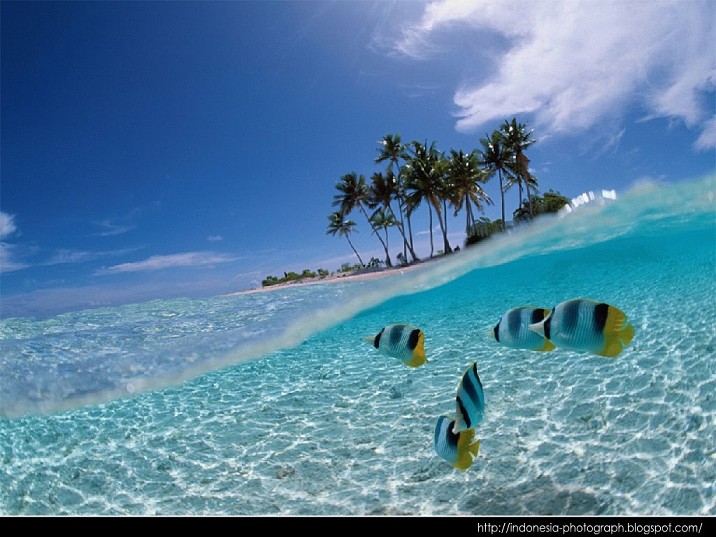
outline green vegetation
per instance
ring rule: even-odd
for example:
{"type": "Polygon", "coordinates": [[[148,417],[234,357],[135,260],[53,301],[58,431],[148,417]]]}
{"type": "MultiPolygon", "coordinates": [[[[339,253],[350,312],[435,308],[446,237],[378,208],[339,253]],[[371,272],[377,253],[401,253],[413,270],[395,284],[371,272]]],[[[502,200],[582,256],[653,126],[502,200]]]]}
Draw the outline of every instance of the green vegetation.
{"type": "Polygon", "coordinates": [[[474,244],[488,238],[494,234],[502,231],[502,220],[491,221],[485,217],[481,217],[478,221],[469,228],[465,244],[466,247],[474,244]]]}
{"type": "Polygon", "coordinates": [[[372,257],[368,264],[356,264],[344,263],[337,272],[342,273],[346,273],[348,274],[368,268],[378,268],[384,264],[384,262],[376,258],[372,257]]]}
{"type": "MultiPolygon", "coordinates": [[[[549,190],[542,197],[536,194],[531,195],[529,200],[524,200],[520,207],[513,212],[513,222],[507,225],[507,229],[513,228],[513,224],[520,224],[528,222],[537,216],[544,214],[557,212],[570,202],[567,198],[556,192],[549,190]]],[[[502,220],[490,221],[487,217],[482,217],[470,227],[467,236],[465,245],[469,246],[485,239],[496,233],[502,231],[502,220]]]]}
{"type": "Polygon", "coordinates": [[[543,197],[536,195],[532,195],[529,201],[529,205],[532,209],[532,214],[528,213],[523,205],[513,213],[513,218],[515,222],[525,222],[538,215],[557,212],[571,201],[558,193],[550,189],[543,197]]]}
{"type": "Polygon", "coordinates": [[[265,287],[285,283],[297,281],[308,278],[324,277],[330,275],[329,271],[319,268],[317,272],[313,272],[308,269],[306,269],[300,274],[293,272],[284,272],[284,277],[280,278],[273,276],[267,276],[262,282],[262,286],[265,287]]]}

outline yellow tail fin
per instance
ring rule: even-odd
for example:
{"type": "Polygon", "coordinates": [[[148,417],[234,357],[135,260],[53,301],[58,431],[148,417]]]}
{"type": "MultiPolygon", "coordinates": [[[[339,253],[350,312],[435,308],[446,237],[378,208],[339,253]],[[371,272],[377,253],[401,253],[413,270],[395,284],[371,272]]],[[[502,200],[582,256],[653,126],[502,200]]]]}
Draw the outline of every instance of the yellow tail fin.
{"type": "Polygon", "coordinates": [[[598,354],[607,357],[614,357],[621,353],[623,349],[632,341],[634,334],[634,330],[633,325],[627,323],[627,318],[624,312],[613,306],[609,306],[607,317],[604,328],[604,335],[605,341],[604,346],[598,354]]]}
{"type": "Polygon", "coordinates": [[[611,358],[615,357],[620,354],[624,347],[616,334],[605,335],[605,343],[601,351],[596,354],[606,357],[611,358]]]}
{"type": "Polygon", "coordinates": [[[428,362],[425,352],[424,347],[424,334],[421,332],[418,341],[414,350],[413,350],[411,359],[404,363],[411,367],[418,367],[428,362]]]}
{"type": "Polygon", "coordinates": [[[607,317],[604,328],[605,335],[608,334],[620,332],[626,324],[627,318],[625,313],[619,309],[613,306],[609,306],[608,309],[607,317]]]}
{"type": "Polygon", "coordinates": [[[454,467],[460,470],[466,470],[473,464],[473,460],[479,450],[480,441],[479,440],[475,443],[471,444],[475,433],[474,429],[468,429],[468,430],[461,432],[458,441],[457,449],[460,454],[457,461],[454,465],[454,467]]]}
{"type": "Polygon", "coordinates": [[[427,358],[426,358],[424,353],[414,352],[412,358],[408,361],[403,363],[411,367],[418,367],[428,362],[427,358]]]}
{"type": "Polygon", "coordinates": [[[634,330],[633,325],[629,324],[624,329],[619,332],[619,336],[625,347],[630,344],[633,338],[634,334],[634,330]]]}

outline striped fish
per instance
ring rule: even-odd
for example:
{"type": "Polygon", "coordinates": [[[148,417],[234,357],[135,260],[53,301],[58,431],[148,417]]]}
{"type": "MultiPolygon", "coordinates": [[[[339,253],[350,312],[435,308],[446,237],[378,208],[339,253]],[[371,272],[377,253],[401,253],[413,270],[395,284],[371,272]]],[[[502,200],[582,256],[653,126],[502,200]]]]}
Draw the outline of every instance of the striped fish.
{"type": "Polygon", "coordinates": [[[529,325],[529,329],[547,338],[558,347],[576,351],[587,352],[606,357],[616,357],[632,341],[634,334],[634,329],[632,325],[627,323],[627,317],[623,311],[611,305],[591,299],[572,299],[561,303],[554,307],[548,316],[542,321],[529,325]]]}
{"type": "Polygon", "coordinates": [[[457,434],[462,431],[475,428],[482,420],[484,415],[485,401],[482,383],[477,372],[477,362],[474,362],[464,373],[458,385],[456,400],[456,406],[457,410],[453,433],[457,434]]]}
{"type": "Polygon", "coordinates": [[[375,336],[366,336],[363,340],[370,343],[384,355],[398,359],[410,367],[419,367],[427,362],[424,347],[424,335],[421,330],[413,326],[406,324],[399,323],[389,325],[385,327],[375,336]]]}
{"type": "Polygon", "coordinates": [[[556,346],[546,338],[528,328],[529,325],[542,321],[549,313],[549,309],[526,306],[511,309],[504,313],[494,328],[488,331],[488,335],[505,346],[517,349],[524,349],[544,352],[553,350],[556,346]]]}
{"type": "Polygon", "coordinates": [[[444,416],[438,418],[434,434],[434,449],[439,456],[456,468],[463,471],[469,468],[472,464],[479,451],[480,441],[472,443],[475,435],[474,429],[469,429],[456,434],[452,431],[456,421],[444,416]]]}

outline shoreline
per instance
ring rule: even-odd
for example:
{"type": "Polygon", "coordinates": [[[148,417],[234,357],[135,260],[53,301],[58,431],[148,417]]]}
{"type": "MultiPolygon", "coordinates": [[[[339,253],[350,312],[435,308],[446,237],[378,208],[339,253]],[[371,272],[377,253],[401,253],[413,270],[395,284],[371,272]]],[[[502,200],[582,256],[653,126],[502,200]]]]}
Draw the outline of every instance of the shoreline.
{"type": "Polygon", "coordinates": [[[378,279],[399,275],[414,271],[439,260],[451,257],[451,254],[441,256],[432,258],[415,263],[388,268],[368,269],[341,274],[333,274],[324,277],[306,278],[264,287],[248,289],[220,295],[219,296],[224,297],[267,292],[291,287],[320,284],[327,284],[351,281],[362,281],[378,279]]]}

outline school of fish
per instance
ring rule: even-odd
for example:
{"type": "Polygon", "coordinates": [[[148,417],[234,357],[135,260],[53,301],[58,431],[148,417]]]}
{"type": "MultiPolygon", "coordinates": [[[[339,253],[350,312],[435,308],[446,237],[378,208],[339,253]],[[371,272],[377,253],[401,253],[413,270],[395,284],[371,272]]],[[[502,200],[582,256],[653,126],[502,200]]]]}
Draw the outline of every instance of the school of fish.
{"type": "MultiPolygon", "coordinates": [[[[511,348],[542,352],[547,352],[563,349],[611,358],[618,356],[631,342],[634,336],[634,326],[627,322],[626,314],[614,306],[593,299],[579,298],[561,302],[551,309],[531,306],[523,306],[510,309],[505,312],[494,327],[487,331],[487,335],[499,343],[511,348]]],[[[480,440],[475,441],[476,429],[483,419],[485,410],[485,399],[483,386],[475,362],[464,371],[457,386],[455,417],[440,416],[436,423],[433,442],[436,453],[455,468],[464,471],[471,467],[479,452],[480,440]]],[[[425,336],[422,330],[409,324],[398,323],[385,326],[375,336],[367,336],[363,339],[372,345],[382,354],[399,360],[409,367],[416,368],[428,363],[424,347],[425,336]]]]}

